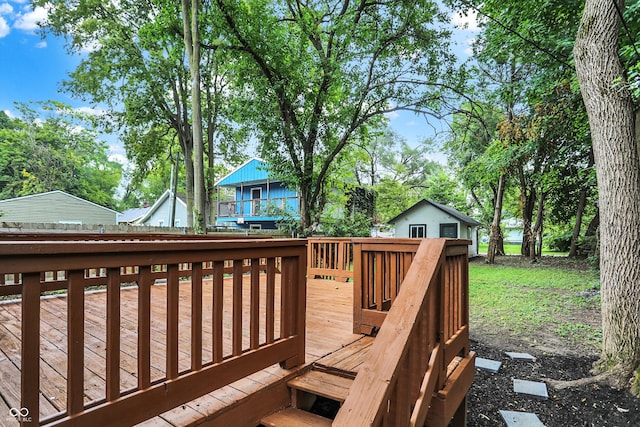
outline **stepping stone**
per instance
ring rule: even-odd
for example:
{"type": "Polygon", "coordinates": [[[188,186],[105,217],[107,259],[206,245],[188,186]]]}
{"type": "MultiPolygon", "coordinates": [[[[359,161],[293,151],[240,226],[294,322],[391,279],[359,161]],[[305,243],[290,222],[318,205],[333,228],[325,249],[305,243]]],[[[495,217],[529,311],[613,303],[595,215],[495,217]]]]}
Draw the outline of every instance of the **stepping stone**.
{"type": "Polygon", "coordinates": [[[528,353],[510,352],[505,352],[512,360],[516,360],[533,361],[531,362],[537,361],[535,357],[528,353]]]}
{"type": "Polygon", "coordinates": [[[506,411],[500,410],[500,414],[506,423],[508,427],[545,427],[538,417],[538,416],[533,413],[523,412],[510,411],[506,411]]]}
{"type": "Polygon", "coordinates": [[[513,387],[515,393],[523,394],[534,397],[539,398],[546,400],[548,397],[547,387],[545,383],[541,382],[528,381],[526,380],[513,379],[513,387]]]}
{"type": "Polygon", "coordinates": [[[490,372],[497,373],[502,363],[498,361],[482,358],[477,357],[475,363],[475,367],[479,369],[490,371],[490,372]]]}

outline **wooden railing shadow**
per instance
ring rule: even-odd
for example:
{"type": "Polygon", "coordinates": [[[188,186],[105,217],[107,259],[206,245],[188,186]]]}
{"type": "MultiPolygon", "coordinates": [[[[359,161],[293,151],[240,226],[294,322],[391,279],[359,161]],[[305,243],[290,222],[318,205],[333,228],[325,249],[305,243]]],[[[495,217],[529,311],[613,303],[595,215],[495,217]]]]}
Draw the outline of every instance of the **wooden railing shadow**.
{"type": "Polygon", "coordinates": [[[18,295],[21,300],[21,348],[18,360],[20,372],[19,401],[6,402],[11,408],[27,408],[32,419],[22,425],[132,425],[176,407],[276,363],[289,368],[305,363],[306,242],[302,240],[174,240],[158,241],[0,241],[0,296],[18,295]],[[41,333],[41,293],[56,290],[65,292],[66,307],[60,314],[66,317],[66,398],[61,411],[39,417],[42,399],[47,399],[41,392],[41,333]],[[102,398],[87,403],[85,396],[86,349],[85,290],[92,285],[106,288],[105,326],[106,350],[103,369],[106,373],[102,398]],[[121,286],[133,284],[137,290],[137,318],[134,328],[137,335],[137,386],[122,389],[120,364],[123,327],[121,323],[121,286]],[[189,316],[191,324],[189,341],[190,368],[179,370],[179,286],[189,280],[191,289],[189,316]],[[151,373],[151,323],[160,323],[164,332],[164,368],[161,379],[153,379],[151,373]],[[166,302],[163,319],[151,315],[151,287],[161,282],[166,288],[166,302]],[[211,337],[203,338],[203,289],[212,286],[211,312],[206,313],[211,322],[211,337]],[[231,313],[229,346],[224,343],[222,317],[225,310],[231,313]],[[249,319],[243,319],[243,292],[249,296],[249,319]],[[266,296],[261,298],[260,289],[266,289],[266,296]],[[210,348],[204,348],[204,341],[209,341],[210,348]],[[209,354],[209,360],[204,359],[203,352],[209,354]]]}
{"type": "MultiPolygon", "coordinates": [[[[367,358],[361,367],[345,401],[333,423],[334,426],[372,425],[423,426],[427,420],[430,426],[446,426],[453,417],[458,421],[465,416],[465,398],[474,376],[474,353],[469,351],[467,247],[470,242],[463,240],[427,239],[419,241],[376,241],[368,239],[354,242],[355,263],[354,290],[357,313],[354,317],[354,329],[378,333],[367,358]]],[[[457,425],[464,425],[464,420],[457,425]]]]}

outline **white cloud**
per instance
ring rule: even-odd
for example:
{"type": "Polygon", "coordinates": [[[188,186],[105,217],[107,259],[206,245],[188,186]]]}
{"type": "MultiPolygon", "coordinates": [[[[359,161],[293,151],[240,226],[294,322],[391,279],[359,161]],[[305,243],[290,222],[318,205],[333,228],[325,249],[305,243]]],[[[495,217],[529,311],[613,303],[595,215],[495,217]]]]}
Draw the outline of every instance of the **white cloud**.
{"type": "Polygon", "coordinates": [[[37,48],[45,48],[47,47],[47,43],[46,41],[42,41],[38,43],[34,46],[37,48]]]}
{"type": "Polygon", "coordinates": [[[85,106],[81,107],[75,108],[75,111],[85,114],[93,116],[102,116],[106,114],[107,114],[107,110],[106,110],[102,108],[95,108],[85,106]]]}
{"type": "Polygon", "coordinates": [[[47,21],[48,14],[47,10],[42,7],[37,7],[33,10],[27,12],[23,14],[19,14],[13,26],[18,29],[26,31],[33,31],[37,29],[39,23],[43,23],[47,21]]]}
{"type": "Polygon", "coordinates": [[[399,117],[399,113],[396,111],[392,111],[390,112],[384,113],[384,115],[387,119],[392,120],[396,119],[399,117]]]}
{"type": "Polygon", "coordinates": [[[7,15],[12,13],[13,12],[13,8],[10,4],[6,3],[2,3],[1,5],[0,3],[0,15],[7,15]]]}
{"type": "Polygon", "coordinates": [[[0,38],[6,37],[10,32],[10,28],[6,21],[3,17],[0,16],[0,38]]]}
{"type": "Polygon", "coordinates": [[[124,166],[129,166],[129,164],[128,160],[124,155],[120,154],[111,154],[108,158],[110,161],[117,162],[124,166]]]}
{"type": "Polygon", "coordinates": [[[456,28],[462,30],[477,31],[481,30],[478,25],[477,12],[472,10],[465,13],[459,12],[452,14],[451,19],[456,28]]]}
{"type": "Polygon", "coordinates": [[[13,111],[7,110],[3,110],[3,111],[10,119],[14,119],[17,117],[11,112],[13,111]]]}
{"type": "Polygon", "coordinates": [[[473,47],[476,41],[476,38],[470,38],[466,40],[467,47],[464,52],[470,56],[473,55],[473,47]]]}

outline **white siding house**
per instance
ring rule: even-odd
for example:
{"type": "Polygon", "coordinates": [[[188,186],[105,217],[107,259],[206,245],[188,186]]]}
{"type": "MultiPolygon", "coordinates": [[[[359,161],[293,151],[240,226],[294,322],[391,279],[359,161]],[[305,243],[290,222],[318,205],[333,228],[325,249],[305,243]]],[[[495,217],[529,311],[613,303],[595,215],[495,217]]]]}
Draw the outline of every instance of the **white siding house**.
{"type": "Polygon", "coordinates": [[[116,225],[118,212],[116,211],[59,190],[19,197],[0,201],[0,221],[19,223],[47,223],[87,225],[116,225]]]}
{"type": "Polygon", "coordinates": [[[477,230],[480,223],[455,209],[424,198],[388,222],[395,228],[394,236],[398,238],[436,238],[443,237],[467,239],[473,241],[469,248],[469,256],[474,257],[478,255],[478,235],[477,230]]]}
{"type": "Polygon", "coordinates": [[[135,221],[134,225],[142,225],[160,227],[187,227],[187,207],[186,202],[179,194],[176,198],[176,206],[174,224],[171,224],[171,213],[173,194],[170,190],[166,190],[143,216],[136,221],[135,221]]]}

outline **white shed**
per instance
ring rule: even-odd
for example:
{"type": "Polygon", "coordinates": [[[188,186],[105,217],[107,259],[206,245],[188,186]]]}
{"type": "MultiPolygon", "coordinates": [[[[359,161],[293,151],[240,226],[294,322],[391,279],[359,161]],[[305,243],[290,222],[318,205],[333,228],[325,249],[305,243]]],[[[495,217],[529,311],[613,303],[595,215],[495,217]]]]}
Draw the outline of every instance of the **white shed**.
{"type": "Polygon", "coordinates": [[[388,222],[395,228],[395,238],[438,238],[442,237],[467,239],[473,241],[469,248],[469,257],[474,257],[478,255],[478,230],[479,222],[453,208],[438,203],[424,198],[388,222]]]}

